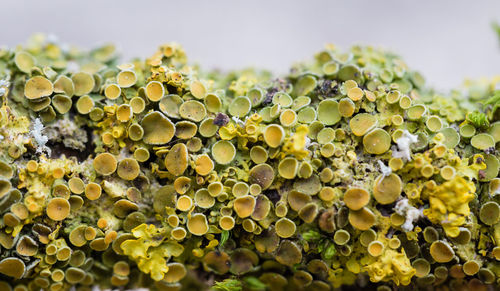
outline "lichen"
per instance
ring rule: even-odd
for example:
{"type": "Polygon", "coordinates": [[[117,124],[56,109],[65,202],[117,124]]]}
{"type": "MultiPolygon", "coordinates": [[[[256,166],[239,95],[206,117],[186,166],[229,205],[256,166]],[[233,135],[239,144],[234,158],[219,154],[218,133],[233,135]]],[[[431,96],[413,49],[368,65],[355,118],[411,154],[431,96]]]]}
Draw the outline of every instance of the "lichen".
{"type": "Polygon", "coordinates": [[[394,250],[388,249],[373,262],[364,267],[364,268],[368,273],[372,282],[388,281],[390,280],[394,281],[398,285],[408,285],[415,273],[415,269],[411,265],[409,260],[403,250],[402,252],[398,252],[394,250]]]}
{"type": "Polygon", "coordinates": [[[148,288],[152,290],[330,290],[334,288],[370,289],[451,289],[498,288],[500,251],[499,158],[500,128],[498,78],[491,80],[468,80],[463,87],[442,95],[426,85],[423,76],[409,68],[396,54],[366,46],[355,46],[345,52],[330,44],[316,54],[312,60],[294,65],[288,74],[276,78],[269,72],[247,69],[229,72],[207,71],[190,65],[182,46],[176,43],[162,44],[150,58],[121,63],[112,44],[90,50],[64,49],[55,39],[37,35],[25,46],[0,50],[0,215],[0,290],[71,290],[148,288]]]}
{"type": "Polygon", "coordinates": [[[470,214],[469,202],[473,200],[476,189],[473,183],[468,181],[461,177],[458,176],[451,181],[444,182],[443,184],[435,186],[434,188],[424,192],[424,199],[428,199],[430,207],[424,210],[423,213],[431,222],[441,224],[447,235],[451,237],[455,237],[459,235],[459,227],[465,224],[467,218],[470,214]]]}

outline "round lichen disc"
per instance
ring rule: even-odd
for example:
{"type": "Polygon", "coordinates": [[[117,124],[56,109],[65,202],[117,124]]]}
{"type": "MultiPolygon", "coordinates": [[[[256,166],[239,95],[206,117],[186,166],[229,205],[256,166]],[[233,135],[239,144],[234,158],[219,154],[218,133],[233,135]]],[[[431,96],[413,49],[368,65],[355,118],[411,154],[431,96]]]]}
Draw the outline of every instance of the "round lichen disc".
{"type": "Polygon", "coordinates": [[[188,218],[187,227],[189,231],[189,232],[195,235],[200,236],[205,234],[208,230],[208,223],[206,218],[204,214],[203,214],[198,213],[193,215],[189,220],[188,218]]]}
{"type": "Polygon", "coordinates": [[[430,249],[430,253],[432,257],[436,262],[441,263],[446,263],[452,260],[454,255],[454,251],[453,250],[447,242],[441,241],[436,241],[431,244],[430,249]]]}
{"type": "Polygon", "coordinates": [[[95,81],[93,76],[91,74],[84,72],[79,72],[74,74],[73,74],[71,78],[73,82],[74,86],[74,94],[77,96],[81,96],[87,94],[91,92],[95,85],[95,81]]]}
{"type": "Polygon", "coordinates": [[[377,123],[377,118],[373,115],[365,113],[360,113],[355,116],[351,119],[349,124],[352,131],[354,135],[358,136],[362,136],[372,129],[377,123]]]}
{"type": "Polygon", "coordinates": [[[178,143],[171,148],[165,159],[165,166],[169,172],[175,176],[181,175],[186,169],[188,165],[188,151],[186,145],[182,143],[178,143]]]}
{"type": "Polygon", "coordinates": [[[363,144],[364,148],[368,153],[373,154],[382,154],[389,150],[391,143],[391,138],[389,134],[385,130],[381,129],[374,129],[363,137],[363,144]]]}
{"type": "Polygon", "coordinates": [[[495,146],[495,142],[494,138],[490,135],[485,133],[481,133],[474,136],[471,140],[471,145],[476,148],[482,150],[484,150],[495,146]]]}
{"type": "Polygon", "coordinates": [[[373,196],[378,203],[385,204],[389,204],[394,202],[398,199],[401,194],[403,185],[400,177],[396,174],[391,174],[387,176],[382,175],[375,179],[373,189],[373,196]]]}
{"type": "Polygon", "coordinates": [[[146,95],[148,99],[154,102],[158,101],[164,96],[165,92],[164,86],[160,82],[156,81],[150,81],[146,86],[146,95]]]}
{"type": "Polygon", "coordinates": [[[112,155],[108,153],[104,153],[97,155],[93,162],[93,165],[96,172],[102,175],[109,175],[115,172],[115,171],[117,167],[117,163],[116,158],[112,155]]]}
{"type": "Polygon", "coordinates": [[[52,94],[54,90],[53,84],[49,80],[44,77],[40,76],[35,76],[27,81],[25,85],[24,91],[24,95],[29,99],[37,99],[43,97],[48,96],[52,94]]]}
{"type": "Polygon", "coordinates": [[[70,211],[70,204],[67,199],[55,197],[57,198],[52,198],[49,202],[47,206],[47,214],[52,220],[59,221],[63,220],[69,215],[70,211]]]}
{"type": "Polygon", "coordinates": [[[168,143],[173,137],[175,132],[175,127],[173,123],[169,119],[159,112],[155,111],[146,115],[142,120],[141,125],[143,127],[144,131],[143,141],[148,144],[157,145],[168,143]]]}
{"type": "Polygon", "coordinates": [[[326,125],[333,125],[340,121],[341,117],[339,110],[338,103],[337,101],[331,100],[324,100],[319,103],[317,111],[319,121],[326,125]]]}
{"type": "Polygon", "coordinates": [[[227,141],[217,141],[212,147],[212,156],[217,163],[225,165],[225,164],[229,164],[234,158],[236,154],[236,150],[234,146],[231,142],[227,141]]]}
{"type": "Polygon", "coordinates": [[[257,184],[261,186],[262,189],[266,189],[270,187],[271,186],[275,176],[273,168],[270,165],[263,163],[253,167],[249,172],[249,182],[253,184],[257,184]]]}
{"type": "Polygon", "coordinates": [[[9,257],[0,261],[0,273],[12,278],[19,279],[24,275],[25,271],[25,265],[20,259],[13,257],[9,257]]]}
{"type": "Polygon", "coordinates": [[[361,230],[368,230],[374,223],[375,225],[375,216],[372,211],[365,207],[361,209],[356,211],[350,210],[348,216],[348,220],[351,225],[355,228],[361,230]]]}

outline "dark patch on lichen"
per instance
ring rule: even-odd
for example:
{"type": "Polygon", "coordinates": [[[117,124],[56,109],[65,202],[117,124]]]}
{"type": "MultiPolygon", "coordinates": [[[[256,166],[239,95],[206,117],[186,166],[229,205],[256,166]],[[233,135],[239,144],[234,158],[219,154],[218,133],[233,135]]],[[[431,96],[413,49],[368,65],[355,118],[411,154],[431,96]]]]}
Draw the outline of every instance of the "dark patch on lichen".
{"type": "Polygon", "coordinates": [[[81,150],[68,147],[64,144],[64,140],[58,141],[49,140],[47,145],[51,150],[51,154],[50,158],[57,159],[64,155],[67,157],[76,157],[79,162],[85,161],[88,157],[93,155],[95,150],[95,145],[92,138],[92,130],[89,126],[85,126],[82,128],[85,132],[87,137],[85,144],[84,150],[81,150]]]}
{"type": "Polygon", "coordinates": [[[267,190],[266,190],[262,193],[274,204],[276,204],[281,198],[281,197],[278,191],[274,189],[269,189],[267,190]]]}
{"type": "Polygon", "coordinates": [[[228,122],[229,124],[230,119],[229,118],[226,114],[222,113],[219,112],[214,119],[213,124],[218,126],[220,127],[225,126],[228,122]]]}

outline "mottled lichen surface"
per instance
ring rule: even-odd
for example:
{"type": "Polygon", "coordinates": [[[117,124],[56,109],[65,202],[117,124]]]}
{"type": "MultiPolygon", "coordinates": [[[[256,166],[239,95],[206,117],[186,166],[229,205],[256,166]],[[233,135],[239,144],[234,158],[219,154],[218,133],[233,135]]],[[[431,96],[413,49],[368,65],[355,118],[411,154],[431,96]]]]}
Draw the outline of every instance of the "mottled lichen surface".
{"type": "Polygon", "coordinates": [[[500,106],[500,79],[468,81],[460,88],[443,95],[427,87],[422,76],[408,67],[398,56],[376,48],[356,46],[345,52],[329,44],[309,62],[295,64],[287,74],[278,78],[265,71],[207,72],[189,64],[180,44],[163,44],[150,58],[121,63],[112,44],[85,51],[36,35],[26,45],[0,50],[0,290],[90,290],[94,287],[127,289],[144,287],[153,290],[329,290],[340,287],[374,290],[441,288],[445,290],[494,289],[500,287],[500,180],[499,176],[500,106]]]}

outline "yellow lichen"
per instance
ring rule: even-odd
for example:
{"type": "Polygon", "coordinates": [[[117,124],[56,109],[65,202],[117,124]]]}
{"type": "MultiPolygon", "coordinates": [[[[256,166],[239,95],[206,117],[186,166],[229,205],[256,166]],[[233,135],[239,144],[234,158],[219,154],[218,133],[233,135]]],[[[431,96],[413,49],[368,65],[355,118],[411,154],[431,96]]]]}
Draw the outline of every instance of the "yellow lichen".
{"type": "Polygon", "coordinates": [[[462,177],[456,176],[453,180],[445,182],[431,190],[424,191],[423,196],[424,199],[428,199],[430,207],[422,212],[434,223],[438,223],[442,225],[447,235],[451,237],[456,237],[459,233],[459,227],[463,225],[470,213],[470,209],[468,203],[473,199],[476,189],[473,183],[467,180],[462,177]]]}
{"type": "Polygon", "coordinates": [[[386,248],[382,255],[381,255],[374,261],[363,268],[369,274],[371,282],[378,282],[382,281],[386,282],[392,280],[397,285],[408,285],[416,272],[416,270],[411,266],[410,261],[403,250],[399,252],[398,251],[386,248]]]}

